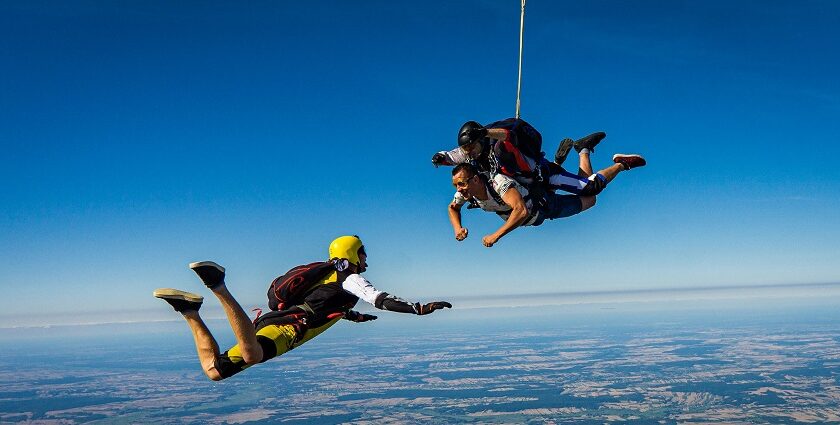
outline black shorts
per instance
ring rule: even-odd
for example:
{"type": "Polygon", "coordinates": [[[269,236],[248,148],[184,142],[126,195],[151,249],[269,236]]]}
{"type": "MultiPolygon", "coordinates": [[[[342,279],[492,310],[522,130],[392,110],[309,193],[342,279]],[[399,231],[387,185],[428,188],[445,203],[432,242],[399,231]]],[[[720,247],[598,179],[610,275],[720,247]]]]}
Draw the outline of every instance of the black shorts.
{"type": "Polygon", "coordinates": [[[582,204],[581,197],[577,195],[558,195],[549,191],[545,196],[545,203],[537,215],[537,219],[530,225],[538,226],[546,220],[550,220],[572,216],[582,212],[582,204]]]}

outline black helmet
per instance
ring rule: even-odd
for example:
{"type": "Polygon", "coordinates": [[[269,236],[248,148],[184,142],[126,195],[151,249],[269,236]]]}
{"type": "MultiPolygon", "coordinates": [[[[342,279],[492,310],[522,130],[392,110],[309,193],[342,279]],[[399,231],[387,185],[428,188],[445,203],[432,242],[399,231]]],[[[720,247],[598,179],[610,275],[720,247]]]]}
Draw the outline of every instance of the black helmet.
{"type": "Polygon", "coordinates": [[[469,121],[464,123],[460,129],[458,135],[458,146],[463,146],[476,141],[471,138],[471,134],[472,135],[476,134],[475,130],[482,128],[482,125],[474,121],[469,121]]]}

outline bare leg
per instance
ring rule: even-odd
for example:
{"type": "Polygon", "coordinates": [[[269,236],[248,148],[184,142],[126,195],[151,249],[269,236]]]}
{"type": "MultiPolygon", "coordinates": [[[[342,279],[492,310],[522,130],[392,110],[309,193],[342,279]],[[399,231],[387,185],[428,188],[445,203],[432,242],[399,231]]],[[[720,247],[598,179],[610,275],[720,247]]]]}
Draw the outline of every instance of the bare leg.
{"type": "Polygon", "coordinates": [[[597,172],[601,175],[606,179],[607,184],[608,183],[613,180],[618,173],[624,170],[624,165],[617,163],[613,165],[597,172]]]}
{"type": "Polygon", "coordinates": [[[249,365],[259,363],[263,358],[263,351],[257,340],[256,331],[252,322],[240,305],[228,290],[223,283],[212,290],[221,303],[235,336],[242,353],[243,360],[249,365]]]}
{"type": "Polygon", "coordinates": [[[212,381],[218,381],[222,379],[220,374],[216,367],[216,360],[219,355],[219,348],[217,343],[197,311],[190,310],[182,313],[189,326],[193,335],[199,360],[203,371],[212,381]]]}
{"type": "Polygon", "coordinates": [[[582,177],[587,177],[592,175],[592,167],[589,153],[579,153],[579,170],[578,175],[582,177]]]}

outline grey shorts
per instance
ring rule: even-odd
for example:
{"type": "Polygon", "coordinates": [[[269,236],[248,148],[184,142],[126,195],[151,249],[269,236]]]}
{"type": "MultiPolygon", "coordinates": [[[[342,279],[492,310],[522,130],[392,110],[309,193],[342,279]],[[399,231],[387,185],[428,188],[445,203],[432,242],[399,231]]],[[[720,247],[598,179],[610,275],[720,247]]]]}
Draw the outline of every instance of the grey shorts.
{"type": "Polygon", "coordinates": [[[538,212],[537,217],[532,226],[538,226],[546,220],[550,220],[572,216],[582,212],[582,204],[581,197],[577,195],[560,195],[550,192],[545,195],[545,206],[538,212]]]}

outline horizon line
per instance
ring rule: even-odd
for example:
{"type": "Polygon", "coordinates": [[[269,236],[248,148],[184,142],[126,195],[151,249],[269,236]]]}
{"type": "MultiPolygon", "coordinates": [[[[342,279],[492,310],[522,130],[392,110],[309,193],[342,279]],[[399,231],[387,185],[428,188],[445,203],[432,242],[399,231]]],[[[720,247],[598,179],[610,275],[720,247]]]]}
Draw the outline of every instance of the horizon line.
{"type": "MultiPolygon", "coordinates": [[[[547,292],[515,294],[473,295],[445,297],[450,300],[459,302],[457,306],[459,310],[466,310],[533,307],[544,307],[569,305],[626,304],[671,301],[700,301],[732,299],[767,298],[786,296],[808,298],[826,294],[816,293],[812,289],[827,289],[836,291],[836,295],[840,296],[840,282],[823,282],[816,283],[739,285],[622,289],[618,290],[547,292]],[[773,290],[801,290],[810,288],[812,291],[789,293],[774,293],[773,290]],[[752,293],[739,292],[746,290],[755,291],[752,293]],[[657,295],[652,298],[641,298],[652,295],[657,295]],[[504,303],[492,302],[504,299],[504,303]]],[[[44,328],[173,322],[180,321],[182,318],[168,318],[163,315],[171,311],[164,309],[139,309],[115,310],[126,315],[120,319],[102,320],[101,315],[111,316],[116,311],[76,312],[79,320],[72,322],[67,321],[67,312],[54,313],[53,318],[41,316],[46,320],[41,323],[31,323],[31,318],[27,319],[28,323],[1,323],[17,316],[0,316],[0,330],[11,330],[44,328]],[[152,316],[140,318],[135,316],[142,313],[152,316]],[[87,316],[88,320],[82,319],[87,316]]],[[[225,317],[220,307],[210,306],[204,320],[224,320],[225,317]]],[[[358,310],[369,311],[365,307],[358,310]]]]}
{"type": "Polygon", "coordinates": [[[516,298],[526,297],[570,295],[570,296],[593,295],[628,294],[662,293],[669,292],[702,292],[724,290],[757,289],[761,290],[770,289],[799,288],[836,287],[840,287],[840,281],[835,282],[788,283],[768,284],[730,284],[715,286],[666,287],[660,288],[651,287],[645,288],[614,289],[581,291],[559,291],[524,293],[492,294],[493,295],[461,295],[455,296],[452,298],[475,299],[516,298]]]}

